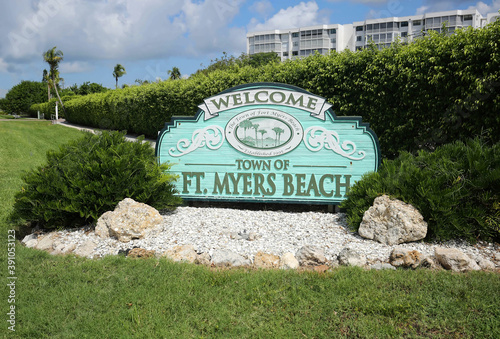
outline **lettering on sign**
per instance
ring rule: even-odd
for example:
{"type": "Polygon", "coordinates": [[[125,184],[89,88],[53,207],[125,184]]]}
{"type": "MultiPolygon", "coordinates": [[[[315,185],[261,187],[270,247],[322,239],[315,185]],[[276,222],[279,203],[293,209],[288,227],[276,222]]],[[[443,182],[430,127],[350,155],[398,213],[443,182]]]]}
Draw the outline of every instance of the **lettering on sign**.
{"type": "Polygon", "coordinates": [[[337,117],[325,99],[293,86],[277,83],[255,83],[235,87],[203,101],[195,117],[173,117],[159,134],[156,145],[156,155],[161,163],[168,162],[172,164],[171,172],[178,175],[177,188],[182,198],[188,200],[211,200],[302,203],[338,204],[345,199],[350,187],[367,172],[376,171],[380,162],[380,153],[378,139],[367,123],[363,123],[359,117],[337,117]]]}

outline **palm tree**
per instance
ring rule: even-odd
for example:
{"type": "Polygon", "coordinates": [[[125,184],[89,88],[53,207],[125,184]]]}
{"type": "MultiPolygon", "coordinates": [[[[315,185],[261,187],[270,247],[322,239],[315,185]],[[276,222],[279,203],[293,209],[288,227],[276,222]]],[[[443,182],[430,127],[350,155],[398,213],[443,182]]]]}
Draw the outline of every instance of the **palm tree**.
{"type": "Polygon", "coordinates": [[[172,70],[170,70],[167,72],[169,75],[170,80],[174,80],[182,78],[181,77],[181,73],[178,67],[173,67],[172,70]]]}
{"type": "Polygon", "coordinates": [[[265,134],[268,132],[265,130],[260,130],[257,132],[261,133],[261,143],[262,141],[261,147],[264,147],[263,140],[264,133],[265,134]]]}
{"type": "Polygon", "coordinates": [[[120,64],[118,64],[114,67],[113,76],[116,80],[116,84],[115,87],[118,88],[118,78],[126,74],[125,68],[120,64]]]}
{"type": "Polygon", "coordinates": [[[51,81],[48,73],[46,69],[43,70],[43,75],[42,82],[47,83],[48,97],[48,101],[50,101],[51,97],[51,81]]]}
{"type": "Polygon", "coordinates": [[[247,119],[243,121],[239,124],[239,128],[240,127],[244,129],[244,134],[246,139],[246,130],[252,128],[253,124],[252,123],[249,119],[247,119]]]}
{"type": "Polygon", "coordinates": [[[258,138],[257,136],[259,125],[260,124],[252,124],[252,128],[255,130],[255,134],[256,144],[257,145],[258,138]]]}
{"type": "Polygon", "coordinates": [[[52,82],[51,87],[55,89],[59,102],[64,112],[66,112],[62,101],[60,97],[57,89],[57,85],[59,81],[59,73],[58,68],[59,62],[63,61],[63,51],[57,50],[55,45],[54,47],[43,54],[44,61],[48,63],[50,67],[50,72],[49,70],[48,79],[49,79],[48,83],[52,82]]]}
{"type": "Polygon", "coordinates": [[[278,146],[279,140],[280,142],[280,136],[282,132],[283,134],[284,130],[278,127],[274,127],[272,130],[276,133],[275,146],[278,146]]]}

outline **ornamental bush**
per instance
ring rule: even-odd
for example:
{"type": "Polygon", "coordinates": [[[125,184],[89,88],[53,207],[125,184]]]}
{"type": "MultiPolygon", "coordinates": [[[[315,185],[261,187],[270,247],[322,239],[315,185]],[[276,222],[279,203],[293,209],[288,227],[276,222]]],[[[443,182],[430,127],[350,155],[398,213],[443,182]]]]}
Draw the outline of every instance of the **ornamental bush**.
{"type": "Polygon", "coordinates": [[[189,78],[115,90],[89,95],[71,100],[65,104],[68,121],[100,128],[126,130],[130,133],[144,134],[153,138],[173,116],[193,116],[204,99],[237,85],[255,82],[278,82],[294,85],[326,98],[333,106],[334,112],[340,116],[361,116],[364,122],[369,123],[379,138],[382,153],[385,158],[393,159],[402,151],[415,152],[421,149],[432,150],[441,145],[457,140],[465,140],[480,135],[486,135],[492,140],[500,142],[500,20],[483,28],[457,30],[450,36],[433,32],[408,44],[396,43],[380,51],[372,47],[358,52],[345,51],[328,55],[313,55],[309,57],[280,63],[271,62],[255,67],[248,64],[236,62],[193,75],[189,78]]]}
{"type": "Polygon", "coordinates": [[[47,156],[47,163],[23,175],[23,185],[21,191],[16,194],[13,217],[33,223],[49,229],[94,222],[105,212],[114,209],[118,202],[128,197],[159,209],[172,208],[181,203],[173,184],[175,177],[168,173],[170,166],[165,164],[159,165],[154,156],[154,151],[150,144],[142,141],[132,142],[126,141],[123,132],[105,132],[96,135],[89,133],[79,140],[64,145],[57,151],[48,151],[47,156]]]}
{"type": "Polygon", "coordinates": [[[473,242],[479,240],[500,241],[500,142],[489,147],[482,139],[477,138],[466,142],[456,142],[439,147],[433,152],[421,151],[415,156],[405,152],[393,160],[384,160],[378,171],[367,174],[351,188],[347,198],[341,206],[347,209],[348,223],[354,230],[358,229],[364,213],[372,204],[376,197],[385,194],[413,205],[420,211],[428,225],[428,233],[426,239],[448,240],[454,238],[461,238],[473,242]]]}

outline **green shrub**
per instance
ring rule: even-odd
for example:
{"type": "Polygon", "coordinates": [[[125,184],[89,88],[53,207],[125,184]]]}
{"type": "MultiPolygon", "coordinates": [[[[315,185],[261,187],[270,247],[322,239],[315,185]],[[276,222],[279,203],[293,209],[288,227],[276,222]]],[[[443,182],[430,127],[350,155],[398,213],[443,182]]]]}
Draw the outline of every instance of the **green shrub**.
{"type": "Polygon", "coordinates": [[[12,87],[7,93],[1,104],[3,110],[8,113],[21,115],[28,114],[31,105],[43,102],[47,100],[47,88],[45,84],[41,82],[31,81],[22,81],[22,82],[12,87]]]}
{"type": "Polygon", "coordinates": [[[478,138],[465,142],[457,142],[439,147],[433,152],[421,151],[415,156],[405,152],[394,160],[384,160],[378,172],[367,174],[351,188],[347,198],[341,206],[347,209],[348,222],[354,230],[358,229],[364,213],[372,204],[376,197],[385,194],[413,205],[421,212],[428,225],[427,239],[445,240],[455,238],[461,238],[473,242],[479,239],[500,241],[500,143],[489,146],[478,138]]]}
{"type": "MultiPolygon", "coordinates": [[[[60,105],[57,97],[53,97],[49,102],[47,102],[36,104],[31,105],[29,109],[29,115],[32,117],[38,117],[38,111],[44,114],[44,119],[50,120],[52,115],[55,115],[55,111],[56,103],[58,104],[58,118],[65,118],[64,110],[60,105]]],[[[72,94],[68,94],[60,97],[61,99],[66,107],[67,102],[76,98],[80,96],[70,93],[72,94]]]]}
{"type": "Polygon", "coordinates": [[[174,176],[166,173],[170,166],[157,164],[152,147],[147,143],[125,141],[124,133],[114,132],[106,132],[97,135],[89,134],[76,141],[66,144],[57,151],[48,151],[47,156],[47,163],[23,175],[23,186],[21,191],[16,194],[13,217],[38,224],[46,228],[55,228],[96,221],[102,213],[113,210],[118,202],[128,197],[159,209],[174,207],[181,202],[173,185],[174,176]]]}
{"type": "Polygon", "coordinates": [[[224,59],[206,72],[201,71],[189,78],[109,91],[72,100],[66,104],[68,121],[96,127],[123,130],[156,138],[157,133],[172,116],[193,116],[204,99],[239,84],[258,82],[279,82],[297,86],[328,99],[337,116],[361,116],[378,135],[383,156],[387,158],[396,158],[400,151],[416,152],[421,149],[432,150],[441,145],[457,140],[465,140],[480,135],[486,135],[493,140],[500,141],[500,81],[500,20],[484,28],[457,30],[451,35],[432,33],[407,45],[397,43],[380,51],[371,48],[356,52],[346,51],[325,56],[315,55],[301,59],[279,63],[271,62],[254,67],[244,63],[224,59]]]}

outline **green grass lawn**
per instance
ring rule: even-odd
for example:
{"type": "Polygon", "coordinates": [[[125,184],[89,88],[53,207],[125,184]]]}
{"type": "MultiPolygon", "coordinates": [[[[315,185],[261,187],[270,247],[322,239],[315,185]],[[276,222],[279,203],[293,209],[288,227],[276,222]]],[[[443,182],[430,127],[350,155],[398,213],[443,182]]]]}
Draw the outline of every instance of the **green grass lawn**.
{"type": "Polygon", "coordinates": [[[292,338],[359,337],[363,338],[408,337],[452,337],[500,338],[500,276],[496,273],[475,272],[460,274],[424,270],[366,271],[356,268],[340,268],[325,274],[289,271],[215,270],[200,266],[173,263],[163,259],[128,259],[120,256],[94,260],[65,256],[53,256],[44,252],[27,248],[16,242],[16,333],[8,330],[9,291],[7,285],[7,253],[5,244],[8,230],[7,217],[12,209],[13,195],[21,186],[20,173],[43,163],[46,151],[82,135],[80,131],[44,122],[0,121],[0,217],[2,240],[1,260],[0,337],[15,338],[292,338]]]}

